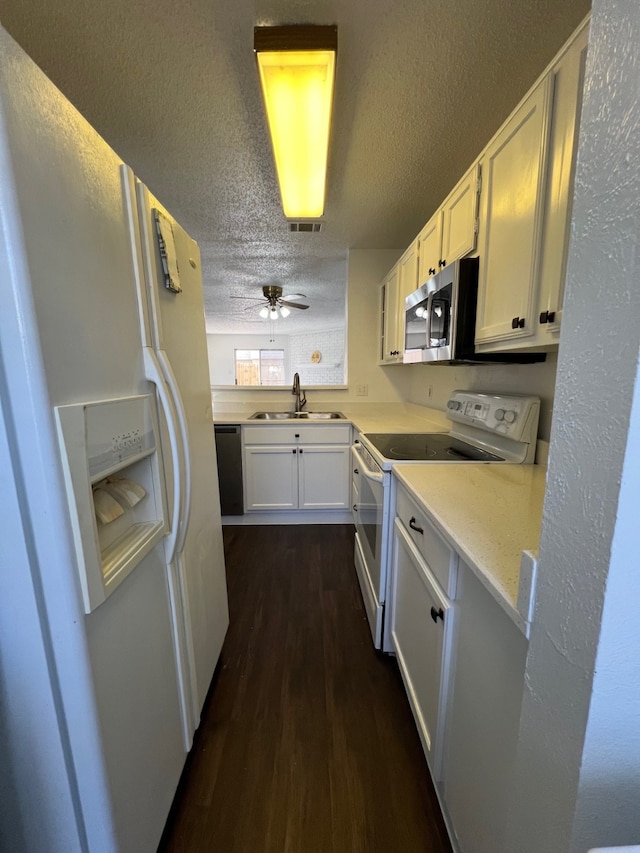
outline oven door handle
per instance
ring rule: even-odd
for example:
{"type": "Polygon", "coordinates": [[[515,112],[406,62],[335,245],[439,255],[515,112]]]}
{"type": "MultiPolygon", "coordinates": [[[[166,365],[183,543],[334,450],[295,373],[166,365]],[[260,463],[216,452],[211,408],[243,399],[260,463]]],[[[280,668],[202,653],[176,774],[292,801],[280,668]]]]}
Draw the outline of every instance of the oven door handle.
{"type": "Polygon", "coordinates": [[[369,469],[363,457],[356,446],[352,444],[352,451],[359,461],[361,466],[360,475],[365,477],[365,478],[378,483],[383,483],[384,475],[381,473],[374,472],[369,469]]]}

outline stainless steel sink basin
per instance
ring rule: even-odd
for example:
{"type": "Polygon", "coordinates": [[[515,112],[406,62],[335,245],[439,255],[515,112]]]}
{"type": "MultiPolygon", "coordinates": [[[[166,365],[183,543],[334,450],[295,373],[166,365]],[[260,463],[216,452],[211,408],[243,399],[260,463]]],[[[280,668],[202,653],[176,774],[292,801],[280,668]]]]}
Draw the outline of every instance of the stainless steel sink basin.
{"type": "Polygon", "coordinates": [[[271,420],[300,419],[319,420],[342,419],[346,417],[340,412],[256,412],[248,419],[271,420]]]}
{"type": "Polygon", "coordinates": [[[285,412],[257,412],[252,414],[249,419],[255,419],[276,420],[289,419],[295,417],[295,413],[285,412]]]}

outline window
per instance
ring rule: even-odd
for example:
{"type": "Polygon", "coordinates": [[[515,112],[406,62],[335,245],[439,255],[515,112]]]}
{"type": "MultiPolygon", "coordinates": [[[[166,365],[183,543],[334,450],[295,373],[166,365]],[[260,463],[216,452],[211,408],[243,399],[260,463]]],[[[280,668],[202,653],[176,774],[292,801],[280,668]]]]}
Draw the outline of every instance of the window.
{"type": "Polygon", "coordinates": [[[234,353],[235,363],[235,382],[236,386],[277,385],[283,385],[285,376],[284,365],[284,350],[242,350],[236,349],[234,353]]]}

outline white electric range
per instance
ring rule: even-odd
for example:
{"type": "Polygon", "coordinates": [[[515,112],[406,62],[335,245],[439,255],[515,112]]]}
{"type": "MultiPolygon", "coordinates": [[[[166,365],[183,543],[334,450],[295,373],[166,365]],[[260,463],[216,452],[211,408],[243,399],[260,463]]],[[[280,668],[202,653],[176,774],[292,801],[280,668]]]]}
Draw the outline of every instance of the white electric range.
{"type": "Polygon", "coordinates": [[[388,584],[392,521],[390,514],[391,472],[394,463],[446,463],[533,464],[535,457],[540,401],[537,397],[511,394],[505,395],[454,390],[447,404],[447,414],[453,425],[447,433],[364,433],[352,447],[354,482],[355,565],[375,648],[383,648],[384,610],[388,584]]]}

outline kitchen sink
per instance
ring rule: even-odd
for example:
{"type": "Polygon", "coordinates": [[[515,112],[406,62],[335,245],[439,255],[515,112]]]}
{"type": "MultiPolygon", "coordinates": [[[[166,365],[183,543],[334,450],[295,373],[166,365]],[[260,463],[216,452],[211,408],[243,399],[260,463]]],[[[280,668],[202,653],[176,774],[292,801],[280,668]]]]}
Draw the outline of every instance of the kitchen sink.
{"type": "Polygon", "coordinates": [[[306,412],[256,412],[248,419],[271,420],[300,419],[318,420],[343,419],[346,417],[340,412],[306,412]]]}

